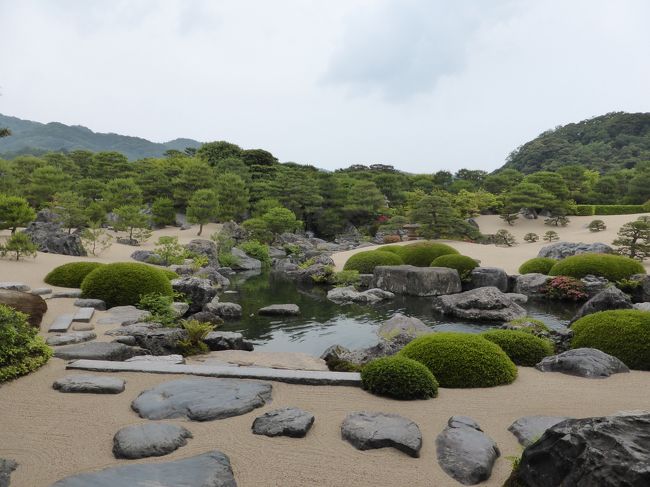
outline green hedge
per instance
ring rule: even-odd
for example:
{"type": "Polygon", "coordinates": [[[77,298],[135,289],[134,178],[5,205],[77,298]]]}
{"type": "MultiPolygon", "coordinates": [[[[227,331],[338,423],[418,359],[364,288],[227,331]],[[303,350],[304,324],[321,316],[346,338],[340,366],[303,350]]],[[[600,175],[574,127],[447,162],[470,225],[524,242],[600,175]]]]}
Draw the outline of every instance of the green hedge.
{"type": "Polygon", "coordinates": [[[375,394],[401,399],[425,399],[437,396],[438,384],[434,376],[426,366],[414,360],[399,356],[392,356],[374,360],[363,367],[361,373],[362,387],[375,394]]]}
{"type": "Polygon", "coordinates": [[[543,339],[523,331],[507,330],[492,330],[481,334],[482,337],[498,345],[516,365],[527,366],[534,366],[544,358],[554,353],[554,346],[549,340],[543,339]]]}
{"type": "Polygon", "coordinates": [[[170,281],[166,275],[158,269],[142,263],[114,263],[99,267],[86,276],[81,285],[82,293],[85,298],[95,298],[104,300],[108,307],[127,305],[137,305],[142,295],[153,294],[158,294],[171,297],[173,293],[170,281]]]}
{"type": "Polygon", "coordinates": [[[595,348],[618,358],[630,368],[641,370],[650,370],[650,312],[635,310],[610,310],[595,313],[584,316],[571,325],[574,335],[571,344],[572,348],[595,348]]]}
{"type": "Polygon", "coordinates": [[[577,205],[576,208],[575,214],[578,216],[593,216],[595,213],[595,205],[577,205]]]}
{"type": "Polygon", "coordinates": [[[480,265],[477,260],[467,256],[458,254],[446,254],[448,255],[443,255],[433,260],[430,265],[432,267],[442,267],[456,269],[458,272],[461,279],[465,280],[469,279],[472,270],[480,265]]]}
{"type": "Polygon", "coordinates": [[[645,213],[650,211],[649,207],[645,205],[594,205],[594,215],[619,215],[632,214],[645,213]]]}
{"type": "Polygon", "coordinates": [[[372,274],[376,266],[383,266],[400,265],[404,263],[402,259],[395,253],[378,250],[373,250],[369,251],[365,251],[354,254],[347,260],[344,266],[344,270],[355,270],[362,274],[372,274]]]}
{"type": "Polygon", "coordinates": [[[44,279],[45,283],[55,286],[73,288],[79,288],[82,282],[87,275],[98,267],[106,265],[98,262],[74,262],[62,265],[55,268],[46,275],[44,279]]]}
{"type": "Polygon", "coordinates": [[[587,253],[568,257],[559,261],[553,266],[549,272],[549,276],[568,276],[579,279],[587,275],[592,275],[604,277],[613,282],[626,279],[635,274],[646,274],[645,269],[641,263],[628,257],[617,255],[605,254],[587,253]]]}
{"type": "Polygon", "coordinates": [[[27,320],[27,315],[4,305],[0,305],[0,383],[19,377],[37,369],[47,362],[52,355],[52,351],[38,334],[38,328],[30,326],[27,320]]]}
{"type": "Polygon", "coordinates": [[[441,387],[457,388],[490,387],[510,383],[514,381],[517,375],[516,366],[499,346],[478,335],[466,333],[441,332],[426,335],[413,340],[402,349],[400,355],[413,359],[425,365],[433,373],[441,387]]]}
{"type": "Polygon", "coordinates": [[[520,274],[538,273],[548,275],[551,269],[558,261],[552,258],[536,257],[526,261],[520,266],[518,270],[520,274]]]}
{"type": "Polygon", "coordinates": [[[450,246],[445,244],[430,242],[416,242],[416,243],[400,246],[394,246],[399,250],[394,250],[402,259],[405,264],[421,267],[429,267],[433,261],[440,256],[451,254],[460,254],[457,250],[450,246]]]}

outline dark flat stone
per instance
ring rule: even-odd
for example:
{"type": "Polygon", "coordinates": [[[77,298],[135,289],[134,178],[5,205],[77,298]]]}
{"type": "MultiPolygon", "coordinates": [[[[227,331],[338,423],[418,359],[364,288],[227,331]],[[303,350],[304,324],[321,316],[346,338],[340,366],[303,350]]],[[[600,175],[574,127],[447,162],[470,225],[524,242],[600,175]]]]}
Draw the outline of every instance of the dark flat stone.
{"type": "Polygon", "coordinates": [[[46,343],[51,346],[60,346],[72,344],[81,343],[92,340],[96,338],[96,334],[91,331],[80,331],[78,332],[74,332],[50,336],[46,339],[46,343]]]}
{"type": "Polygon", "coordinates": [[[580,348],[566,351],[557,355],[550,356],[545,358],[534,367],[543,372],[559,372],[571,375],[588,378],[603,378],[608,377],[612,374],[629,372],[629,368],[617,358],[607,354],[599,350],[591,348],[580,348]]]}
{"type": "Polygon", "coordinates": [[[66,332],[69,328],[72,323],[73,319],[73,314],[65,314],[57,317],[55,319],[51,324],[48,330],[50,332],[66,332]]]}
{"type": "Polygon", "coordinates": [[[117,394],[123,392],[125,388],[125,381],[119,378],[106,376],[78,375],[71,375],[58,380],[53,383],[53,388],[64,393],[83,393],[106,394],[117,394]]]}
{"type": "Polygon", "coordinates": [[[342,437],[359,450],[365,450],[389,447],[395,448],[413,457],[418,457],[422,444],[421,433],[416,423],[404,417],[394,414],[367,412],[357,412],[349,414],[341,426],[342,437]]]}
{"type": "Polygon", "coordinates": [[[155,422],[147,423],[129,426],[122,428],[115,435],[113,441],[113,453],[116,458],[136,459],[154,456],[162,456],[170,453],[187,444],[187,438],[192,438],[192,434],[184,427],[169,423],[155,422]]]}
{"type": "Polygon", "coordinates": [[[287,436],[297,438],[301,438],[305,436],[314,422],[314,416],[310,413],[300,409],[288,407],[271,411],[260,416],[255,419],[252,426],[252,430],[254,434],[270,436],[287,436]]]}
{"type": "Polygon", "coordinates": [[[65,346],[58,348],[54,351],[54,356],[60,358],[68,360],[77,359],[103,360],[116,361],[122,361],[134,356],[147,354],[146,350],[136,347],[132,347],[118,343],[94,342],[85,343],[65,346]]]}

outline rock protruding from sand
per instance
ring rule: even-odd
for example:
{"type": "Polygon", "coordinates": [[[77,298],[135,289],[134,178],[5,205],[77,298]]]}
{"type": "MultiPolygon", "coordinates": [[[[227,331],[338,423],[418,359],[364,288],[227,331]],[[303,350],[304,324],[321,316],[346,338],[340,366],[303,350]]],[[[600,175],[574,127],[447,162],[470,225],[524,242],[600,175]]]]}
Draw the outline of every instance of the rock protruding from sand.
{"type": "Polygon", "coordinates": [[[84,298],[80,298],[74,301],[74,306],[82,308],[93,308],[99,311],[106,311],[106,305],[104,301],[100,299],[84,298]]]}
{"type": "Polygon", "coordinates": [[[94,342],[70,345],[57,348],[54,352],[54,356],[60,358],[67,360],[83,359],[94,360],[123,361],[134,356],[147,354],[147,351],[141,348],[129,346],[120,343],[94,342]]]}
{"type": "Polygon", "coordinates": [[[314,415],[299,408],[289,407],[268,412],[256,418],[253,423],[252,430],[254,434],[263,435],[271,437],[280,436],[286,436],[296,438],[304,438],[314,422],[314,415]]]}
{"type": "Polygon", "coordinates": [[[511,424],[508,429],[517,439],[521,445],[525,447],[529,446],[541,437],[547,429],[563,421],[571,418],[567,417],[551,416],[526,416],[518,419],[511,424]]]}
{"type": "Polygon", "coordinates": [[[103,316],[97,320],[97,324],[103,325],[108,324],[113,324],[123,326],[145,321],[150,317],[150,313],[147,311],[138,309],[134,306],[130,305],[118,306],[110,308],[107,312],[107,316],[103,316]]]}
{"type": "Polygon", "coordinates": [[[629,372],[629,368],[619,359],[594,348],[578,348],[545,358],[534,367],[543,372],[559,372],[571,375],[588,378],[604,378],[616,373],[624,373],[629,372]]]}
{"type": "Polygon", "coordinates": [[[400,265],[398,266],[380,266],[375,268],[374,275],[371,285],[394,293],[417,296],[436,296],[457,293],[463,290],[458,272],[454,269],[435,267],[417,267],[409,265],[400,265]]]}
{"type": "Polygon", "coordinates": [[[506,322],[526,316],[526,310],[505,294],[495,287],[483,287],[460,293],[436,297],[433,302],[433,308],[447,315],[459,318],[478,321],[497,321],[506,322]]]}
{"type": "Polygon", "coordinates": [[[136,459],[155,456],[162,456],[170,453],[187,444],[187,439],[192,437],[191,432],[182,426],[168,423],[156,422],[128,426],[121,429],[115,434],[113,441],[113,453],[116,458],[136,459]]]}
{"type": "Polygon", "coordinates": [[[18,311],[22,312],[28,315],[28,321],[31,325],[36,327],[40,325],[44,314],[47,312],[47,304],[42,297],[29,293],[20,291],[5,289],[0,289],[0,303],[18,311]]]}
{"type": "Polygon", "coordinates": [[[389,447],[395,448],[413,457],[418,457],[422,444],[422,437],[418,425],[410,419],[394,414],[374,412],[355,412],[347,416],[341,426],[342,437],[359,450],[365,450],[389,447]]]}
{"type": "Polygon", "coordinates": [[[95,339],[97,335],[91,331],[81,331],[79,332],[74,332],[62,334],[51,336],[47,338],[46,343],[51,346],[60,346],[72,344],[81,343],[95,339]]]}
{"type": "Polygon", "coordinates": [[[55,381],[52,388],[64,393],[82,393],[105,394],[118,394],[124,391],[125,387],[125,380],[115,377],[91,375],[71,375],[55,381]]]}

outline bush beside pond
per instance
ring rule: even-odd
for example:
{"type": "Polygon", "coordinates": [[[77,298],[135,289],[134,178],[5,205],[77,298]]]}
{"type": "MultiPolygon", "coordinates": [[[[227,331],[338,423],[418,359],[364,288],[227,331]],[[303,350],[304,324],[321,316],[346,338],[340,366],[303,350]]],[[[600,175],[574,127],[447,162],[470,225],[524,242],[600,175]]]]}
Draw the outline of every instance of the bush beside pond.
{"type": "Polygon", "coordinates": [[[97,262],[72,262],[56,267],[45,276],[44,282],[50,285],[62,287],[75,288],[79,288],[82,282],[86,276],[97,268],[106,264],[104,264],[97,262]]]}
{"type": "Polygon", "coordinates": [[[354,254],[348,259],[344,266],[345,271],[355,270],[362,274],[372,274],[376,266],[383,266],[400,265],[404,263],[402,259],[395,253],[378,250],[374,250],[370,251],[365,251],[354,254]]]}
{"type": "Polygon", "coordinates": [[[552,267],[558,262],[556,259],[543,257],[536,257],[538,258],[533,258],[526,261],[520,266],[518,270],[520,274],[538,273],[548,275],[552,267]]]}
{"type": "Polygon", "coordinates": [[[616,255],[587,253],[568,257],[557,262],[549,271],[549,275],[554,276],[568,276],[579,279],[589,275],[600,276],[614,282],[626,279],[635,274],[646,274],[645,268],[640,262],[625,256],[616,255]]]}
{"type": "Polygon", "coordinates": [[[361,371],[361,378],[363,388],[373,393],[398,399],[425,399],[437,396],[438,384],[434,376],[426,366],[414,360],[400,356],[393,356],[374,360],[363,367],[361,371]]]}
{"type": "Polygon", "coordinates": [[[527,366],[533,366],[540,362],[543,358],[553,354],[554,350],[553,344],[549,340],[543,339],[522,331],[508,330],[492,330],[481,334],[482,337],[498,345],[516,365],[527,366]]]}
{"type": "Polygon", "coordinates": [[[401,257],[405,264],[421,267],[429,267],[434,260],[441,256],[451,254],[460,254],[457,250],[450,246],[442,243],[424,242],[416,242],[416,243],[395,247],[399,249],[394,251],[401,257]]]}
{"type": "Polygon", "coordinates": [[[446,255],[443,255],[435,259],[430,263],[431,267],[440,267],[451,268],[457,270],[461,279],[465,280],[469,279],[472,270],[480,264],[474,259],[465,255],[455,254],[450,254],[446,255]]]}

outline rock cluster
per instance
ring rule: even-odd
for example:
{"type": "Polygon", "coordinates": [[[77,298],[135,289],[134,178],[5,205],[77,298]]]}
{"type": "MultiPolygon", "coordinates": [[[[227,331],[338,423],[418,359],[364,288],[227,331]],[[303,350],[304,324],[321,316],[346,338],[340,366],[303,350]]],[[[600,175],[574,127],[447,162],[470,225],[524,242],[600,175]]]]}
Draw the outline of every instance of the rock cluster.
{"type": "Polygon", "coordinates": [[[435,297],[433,303],[434,309],[444,314],[463,319],[483,321],[498,321],[505,322],[526,316],[526,311],[510,297],[495,287],[483,287],[460,293],[435,297]]]}
{"type": "Polygon", "coordinates": [[[561,259],[575,255],[586,253],[599,253],[610,254],[615,253],[611,246],[601,243],[591,243],[587,244],[583,243],[561,242],[558,242],[542,247],[538,253],[538,257],[544,257],[548,258],[561,259]]]}

